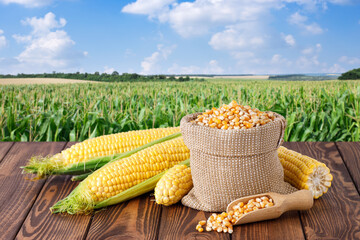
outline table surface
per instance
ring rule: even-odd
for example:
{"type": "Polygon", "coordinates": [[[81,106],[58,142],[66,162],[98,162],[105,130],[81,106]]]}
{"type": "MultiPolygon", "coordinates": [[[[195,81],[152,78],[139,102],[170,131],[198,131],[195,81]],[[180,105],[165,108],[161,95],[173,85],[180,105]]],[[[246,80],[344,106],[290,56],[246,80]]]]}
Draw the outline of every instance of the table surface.
{"type": "Polygon", "coordinates": [[[118,205],[109,207],[105,210],[97,212],[92,215],[52,215],[48,209],[59,200],[65,197],[76,187],[77,183],[71,182],[69,176],[53,176],[47,179],[36,181],[25,180],[26,175],[22,175],[20,167],[24,165],[31,156],[54,154],[74,144],[73,142],[33,142],[29,143],[21,142],[0,142],[0,239],[133,239],[282,239],[360,239],[360,198],[359,194],[360,180],[360,142],[285,142],[284,146],[322,161],[329,167],[334,178],[332,185],[328,192],[315,202],[313,208],[308,211],[294,211],[283,214],[279,219],[243,225],[234,227],[234,234],[211,232],[198,233],[195,228],[199,220],[205,220],[210,214],[185,207],[179,204],[168,207],[161,206],[154,204],[154,197],[149,193],[118,205]]]}

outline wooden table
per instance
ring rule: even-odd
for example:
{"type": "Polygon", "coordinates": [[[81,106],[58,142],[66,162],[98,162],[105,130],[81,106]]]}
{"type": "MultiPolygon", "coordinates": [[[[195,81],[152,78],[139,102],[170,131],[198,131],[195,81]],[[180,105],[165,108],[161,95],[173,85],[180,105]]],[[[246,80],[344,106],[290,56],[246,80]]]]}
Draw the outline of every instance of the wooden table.
{"type": "Polygon", "coordinates": [[[206,219],[210,214],[188,208],[178,204],[174,206],[164,207],[155,204],[151,195],[147,194],[132,200],[86,216],[51,215],[49,209],[52,205],[69,194],[78,183],[71,182],[69,176],[53,176],[46,180],[32,181],[26,180],[19,167],[24,165],[31,156],[55,154],[75,143],[58,142],[24,143],[0,142],[0,239],[75,239],[202,239],[317,239],[321,238],[334,239],[360,239],[360,198],[359,194],[360,180],[360,143],[347,143],[343,142],[335,143],[310,143],[284,143],[286,147],[315,158],[327,164],[331,170],[334,177],[331,187],[327,194],[315,201],[314,206],[311,210],[300,212],[295,211],[286,213],[278,219],[234,227],[233,235],[222,233],[211,232],[199,233],[194,229],[199,220],[206,219]]]}

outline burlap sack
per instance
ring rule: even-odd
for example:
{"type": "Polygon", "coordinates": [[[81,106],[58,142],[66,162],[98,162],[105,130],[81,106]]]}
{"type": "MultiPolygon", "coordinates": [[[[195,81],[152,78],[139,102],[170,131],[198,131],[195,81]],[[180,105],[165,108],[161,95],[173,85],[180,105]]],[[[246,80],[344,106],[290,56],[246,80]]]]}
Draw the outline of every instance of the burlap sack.
{"type": "Polygon", "coordinates": [[[195,113],[184,117],[181,121],[180,126],[184,141],[186,145],[190,150],[190,164],[194,188],[182,199],[182,203],[186,206],[199,210],[215,212],[226,211],[227,204],[236,199],[245,196],[268,192],[275,192],[285,194],[294,192],[296,189],[284,181],[283,169],[277,154],[277,148],[282,144],[284,131],[286,125],[286,121],[280,114],[275,114],[276,118],[274,121],[259,127],[241,130],[225,130],[215,129],[191,123],[200,113],[195,113]]]}

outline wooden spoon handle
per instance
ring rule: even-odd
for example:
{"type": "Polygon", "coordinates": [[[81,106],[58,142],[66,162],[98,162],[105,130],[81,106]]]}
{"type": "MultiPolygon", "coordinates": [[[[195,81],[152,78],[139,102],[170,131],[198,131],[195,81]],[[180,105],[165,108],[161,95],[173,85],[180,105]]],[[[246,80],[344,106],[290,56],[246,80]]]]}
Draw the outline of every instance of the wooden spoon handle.
{"type": "Polygon", "coordinates": [[[306,210],[310,209],[313,205],[313,198],[312,193],[308,190],[300,190],[288,195],[286,195],[286,198],[282,205],[284,206],[284,211],[297,210],[306,210]]]}

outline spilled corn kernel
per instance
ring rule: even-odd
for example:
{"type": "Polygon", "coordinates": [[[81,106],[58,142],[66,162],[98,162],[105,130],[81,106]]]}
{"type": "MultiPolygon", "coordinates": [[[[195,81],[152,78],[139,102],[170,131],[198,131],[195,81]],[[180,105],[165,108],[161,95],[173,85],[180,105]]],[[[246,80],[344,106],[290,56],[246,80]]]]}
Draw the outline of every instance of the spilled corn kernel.
{"type": "Polygon", "coordinates": [[[203,114],[196,116],[198,117],[194,121],[196,124],[213,128],[222,129],[226,130],[229,129],[247,129],[264,125],[270,122],[274,121],[275,117],[273,112],[263,112],[258,110],[258,109],[247,106],[239,105],[236,101],[232,101],[229,105],[224,104],[219,108],[213,108],[210,110],[206,110],[203,114]]]}
{"type": "MultiPolygon", "coordinates": [[[[216,214],[214,213],[207,219],[206,224],[206,228],[205,226],[206,231],[212,231],[233,233],[233,226],[241,217],[250,212],[274,206],[273,200],[267,196],[262,196],[264,197],[260,197],[248,200],[247,203],[241,202],[236,205],[232,207],[234,208],[228,212],[224,212],[220,214],[216,214]]],[[[205,224],[205,220],[201,220],[196,227],[196,231],[203,232],[203,227],[205,224]]]]}

